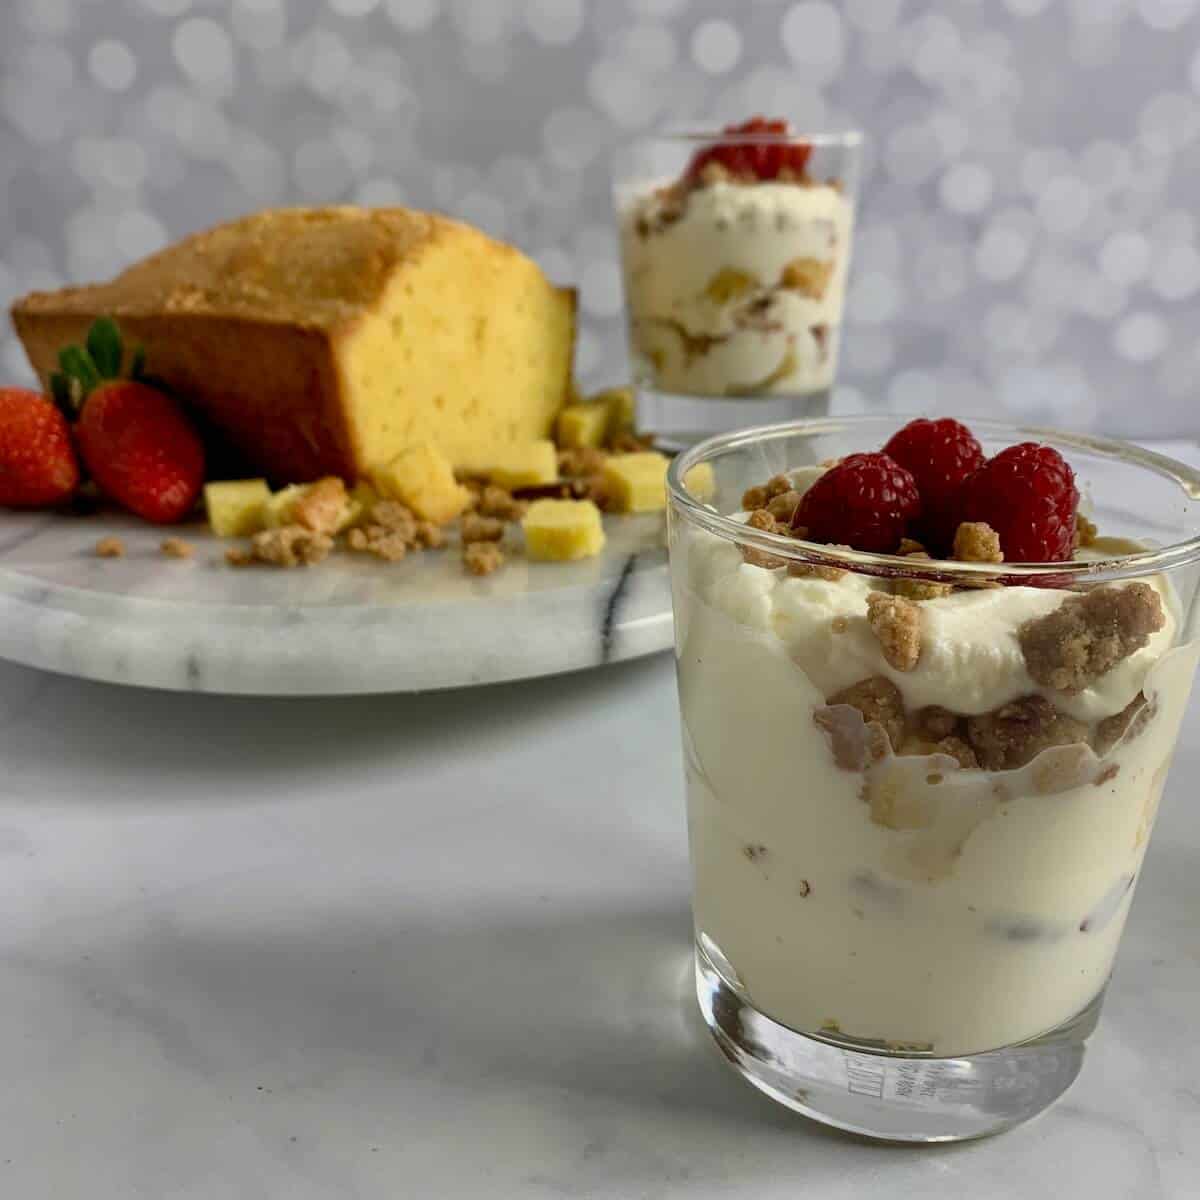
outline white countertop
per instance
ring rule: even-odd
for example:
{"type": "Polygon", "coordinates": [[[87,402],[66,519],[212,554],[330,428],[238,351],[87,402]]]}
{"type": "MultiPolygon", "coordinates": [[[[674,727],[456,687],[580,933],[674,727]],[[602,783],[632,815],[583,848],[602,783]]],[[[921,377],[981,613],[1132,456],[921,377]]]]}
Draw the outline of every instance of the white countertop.
{"type": "Polygon", "coordinates": [[[0,847],[4,914],[0,985],[5,1082],[0,1130],[0,1194],[13,1200],[183,1198],[723,1197],[1122,1198],[1192,1197],[1200,1193],[1200,814],[1196,806],[1200,706],[1194,703],[1100,1026],[1079,1083],[1037,1122],[990,1141],[948,1148],[884,1148],[825,1131],[775,1106],[733,1076],[707,1042],[690,991],[685,829],[671,659],[663,655],[569,677],[424,696],[265,701],[119,689],[0,664],[0,847]]]}

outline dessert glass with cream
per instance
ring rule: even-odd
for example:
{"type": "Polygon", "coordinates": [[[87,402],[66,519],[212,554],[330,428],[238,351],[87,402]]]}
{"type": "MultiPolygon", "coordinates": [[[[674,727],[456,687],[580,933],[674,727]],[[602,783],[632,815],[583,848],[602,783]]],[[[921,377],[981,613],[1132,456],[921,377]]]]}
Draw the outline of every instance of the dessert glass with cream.
{"type": "Polygon", "coordinates": [[[1200,555],[1200,472],[1118,441],[980,422],[973,427],[987,455],[1030,438],[1054,448],[1073,467],[1089,516],[1070,561],[1030,564],[933,558],[908,541],[887,554],[851,550],[783,532],[805,510],[805,495],[843,455],[877,448],[896,431],[896,421],[873,417],[805,421],[713,438],[678,456],[669,473],[669,537],[693,883],[697,987],[701,1011],[720,1049],[743,1077],[784,1104],[822,1121],[872,1137],[918,1141],[967,1139],[1009,1127],[1044,1109],[1073,1082],[1097,1019],[1200,655],[1195,614],[1200,555]]]}
{"type": "Polygon", "coordinates": [[[756,119],[723,131],[664,134],[639,140],[623,151],[616,170],[615,189],[630,349],[638,391],[639,426],[682,441],[747,425],[826,413],[836,370],[854,215],[854,202],[861,138],[859,134],[815,135],[792,133],[784,122],[756,119]]]}

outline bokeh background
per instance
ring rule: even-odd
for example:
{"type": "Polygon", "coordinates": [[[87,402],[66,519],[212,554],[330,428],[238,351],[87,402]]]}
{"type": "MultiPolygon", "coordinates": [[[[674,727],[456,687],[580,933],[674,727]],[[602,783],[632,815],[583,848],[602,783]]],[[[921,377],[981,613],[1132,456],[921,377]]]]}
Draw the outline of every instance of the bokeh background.
{"type": "MultiPolygon", "coordinates": [[[[870,134],[837,405],[842,410],[989,412],[1138,435],[1197,433],[1200,150],[1200,0],[222,0],[0,0],[0,303],[29,290],[106,276],[176,236],[263,205],[331,202],[400,203],[446,210],[524,247],[558,280],[581,286],[584,323],[577,360],[586,383],[609,383],[626,372],[619,279],[609,206],[608,159],[613,146],[663,122],[787,115],[803,128],[856,123],[870,134]]],[[[11,382],[29,378],[20,348],[6,326],[0,336],[0,372],[11,382]]]]}

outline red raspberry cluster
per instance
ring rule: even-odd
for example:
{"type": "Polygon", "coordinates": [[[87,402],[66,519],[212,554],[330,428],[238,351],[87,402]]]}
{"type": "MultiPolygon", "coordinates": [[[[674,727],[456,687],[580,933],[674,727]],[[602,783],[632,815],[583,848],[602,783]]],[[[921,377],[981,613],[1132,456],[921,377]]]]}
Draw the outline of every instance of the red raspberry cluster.
{"type": "Polygon", "coordinates": [[[804,528],[809,540],[880,553],[894,552],[904,536],[921,541],[933,556],[948,556],[960,521],[985,522],[998,533],[1006,562],[1040,563],[1069,560],[1073,553],[1078,494],[1072,469],[1053,448],[1029,442],[1011,446],[987,460],[975,435],[959,421],[914,419],[890,439],[881,452],[852,454],[823,474],[808,492],[794,514],[793,528],[804,528]]]}
{"type": "Polygon", "coordinates": [[[685,173],[689,179],[695,179],[709,162],[716,162],[738,177],[751,176],[760,180],[774,180],[786,166],[797,176],[802,176],[812,152],[811,144],[785,141],[790,131],[786,121],[755,116],[742,124],[725,126],[723,133],[730,135],[766,135],[767,140],[718,143],[698,151],[693,157],[685,173]]]}

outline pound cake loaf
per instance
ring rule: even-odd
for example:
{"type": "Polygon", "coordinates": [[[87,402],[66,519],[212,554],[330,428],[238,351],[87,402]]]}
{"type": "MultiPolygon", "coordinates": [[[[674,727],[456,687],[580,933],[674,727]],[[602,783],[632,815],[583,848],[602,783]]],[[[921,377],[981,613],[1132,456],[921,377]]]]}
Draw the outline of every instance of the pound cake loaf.
{"type": "Polygon", "coordinates": [[[148,369],[196,408],[254,464],[276,482],[302,482],[333,474],[353,481],[415,442],[432,442],[458,467],[492,456],[497,448],[547,437],[569,392],[574,334],[574,292],[550,285],[532,259],[468,226],[438,215],[401,209],[328,208],[267,210],[189,237],[127,269],[109,283],[30,294],[13,306],[13,323],[44,386],[63,346],[82,341],[90,322],[102,315],[114,316],[130,342],[144,346],[148,369]]]}

